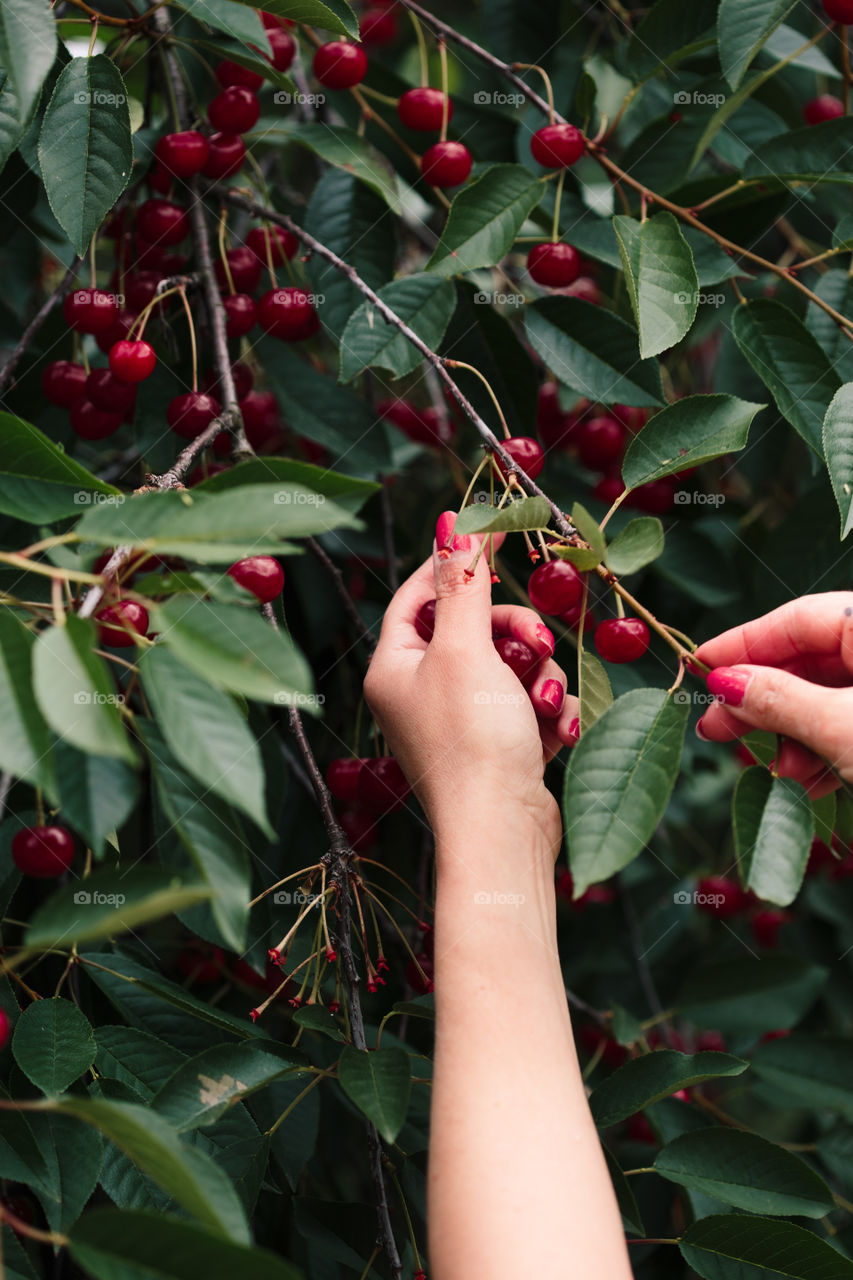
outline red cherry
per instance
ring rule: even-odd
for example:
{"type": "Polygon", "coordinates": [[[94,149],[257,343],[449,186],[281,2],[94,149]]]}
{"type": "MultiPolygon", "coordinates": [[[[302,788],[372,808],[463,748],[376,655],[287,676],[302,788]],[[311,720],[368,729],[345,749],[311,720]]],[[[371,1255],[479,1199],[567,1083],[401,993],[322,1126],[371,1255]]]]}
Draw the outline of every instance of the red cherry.
{"type": "Polygon", "coordinates": [[[248,442],[257,450],[278,441],[280,437],[280,412],[276,396],[270,391],[250,391],[239,403],[248,442]]]}
{"type": "Polygon", "coordinates": [[[822,0],[824,9],[828,17],[833,20],[846,24],[853,24],[853,0],[822,0]]]}
{"type": "Polygon", "coordinates": [[[411,790],[408,782],[397,760],[390,756],[365,759],[358,780],[357,789],[359,801],[368,809],[378,814],[387,814],[402,808],[411,790]]]}
{"type": "Polygon", "coordinates": [[[125,279],[125,296],[128,307],[130,313],[140,313],[156,296],[157,287],[161,278],[160,273],[155,271],[141,271],[128,274],[125,279]]]}
{"type": "Polygon", "coordinates": [[[419,609],[415,619],[415,630],[420,638],[429,643],[433,637],[435,620],[436,602],[433,598],[425,602],[419,609]]]}
{"type": "Polygon", "coordinates": [[[624,492],[625,486],[620,476],[616,474],[610,475],[606,474],[600,477],[593,488],[593,495],[609,508],[624,492]]]}
{"type": "Polygon", "coordinates": [[[583,135],[575,126],[568,124],[551,124],[537,130],[532,136],[530,145],[532,154],[535,160],[544,167],[556,169],[569,167],[575,164],[585,152],[585,141],[583,135]]]}
{"type": "Polygon", "coordinates": [[[265,11],[258,11],[263,25],[268,30],[272,30],[278,28],[291,28],[294,24],[293,20],[281,17],[265,11]]]}
{"type": "Polygon", "coordinates": [[[242,134],[251,130],[257,122],[260,114],[260,107],[256,96],[248,89],[242,86],[233,86],[223,90],[212,99],[207,108],[208,118],[214,130],[231,133],[242,134]]]}
{"type": "Polygon", "coordinates": [[[198,949],[187,948],[180,952],[176,961],[177,966],[183,977],[192,983],[203,985],[210,985],[219,981],[223,976],[225,965],[225,954],[221,947],[198,949]]]}
{"type": "Polygon", "coordinates": [[[778,936],[781,929],[791,918],[790,913],[780,910],[767,909],[759,912],[752,918],[750,925],[753,937],[758,945],[767,949],[775,949],[778,944],[778,936]]]}
{"type": "Polygon", "coordinates": [[[167,171],[158,165],[154,165],[147,175],[147,182],[151,191],[158,195],[168,196],[171,192],[173,180],[172,175],[167,171]]]}
{"type": "Polygon", "coordinates": [[[527,256],[527,269],[533,280],[538,283],[550,287],[564,287],[572,284],[578,278],[580,270],[580,256],[573,246],[560,242],[545,242],[533,246],[527,256]]]}
{"type": "Polygon", "coordinates": [[[165,135],[158,140],[155,149],[155,156],[163,169],[180,178],[187,178],[201,172],[208,157],[209,145],[207,139],[197,130],[187,130],[165,135]]]}
{"type": "Polygon", "coordinates": [[[620,460],[624,451],[627,433],[624,427],[614,418],[605,416],[591,418],[577,425],[574,437],[581,462],[587,467],[593,470],[605,470],[620,460]]]}
{"type": "Polygon", "coordinates": [[[258,310],[254,299],[246,293],[236,293],[222,298],[222,304],[226,314],[226,335],[230,338],[238,338],[245,335],[255,326],[258,316],[258,310]]]}
{"type": "Polygon", "coordinates": [[[748,898],[739,884],[730,878],[722,876],[709,876],[699,880],[694,897],[695,904],[699,910],[722,919],[726,919],[743,912],[748,905],[748,898]]]}
{"type": "Polygon", "coordinates": [[[268,262],[268,246],[273,265],[281,265],[296,254],[300,245],[297,237],[287,230],[277,226],[253,227],[247,234],[245,243],[247,248],[252,251],[261,263],[266,266],[268,262]]]}
{"type": "MultiPolygon", "coordinates": [[[[540,445],[531,437],[514,437],[501,441],[502,447],[527,475],[532,479],[538,477],[544,466],[544,454],[540,445]]],[[[507,480],[507,470],[499,457],[495,454],[495,462],[502,476],[507,480]]]]}
{"type": "Polygon", "coordinates": [[[845,113],[842,101],[833,95],[823,94],[805,104],[803,111],[803,117],[808,125],[813,126],[843,116],[845,113]]]}
{"type": "Polygon", "coordinates": [[[347,803],[355,803],[357,798],[357,787],[358,779],[364,760],[357,757],[337,758],[330,762],[325,775],[327,786],[334,797],[347,803]]]}
{"type": "Polygon", "coordinates": [[[245,159],[246,151],[242,138],[238,134],[223,132],[215,132],[209,139],[209,154],[203,170],[204,175],[214,180],[220,180],[233,176],[241,169],[245,159]]]}
{"type": "Polygon", "coordinates": [[[432,185],[440,187],[455,187],[465,182],[471,172],[472,158],[468,148],[458,141],[440,141],[431,146],[423,155],[420,163],[421,173],[425,180],[432,185]]]}
{"type": "Polygon", "coordinates": [[[299,288],[288,287],[272,289],[265,293],[258,302],[258,320],[262,328],[271,335],[285,341],[296,341],[302,338],[314,312],[313,306],[307,294],[299,288]]]}
{"type": "Polygon", "coordinates": [[[378,402],[376,408],[379,416],[393,423],[413,442],[436,446],[449,444],[455,436],[455,429],[452,423],[429,407],[421,409],[402,399],[385,399],[378,402]]]}
{"type": "Polygon", "coordinates": [[[611,407],[611,416],[623,425],[630,434],[635,435],[640,431],[648,420],[650,414],[650,410],[637,407],[618,404],[611,407]]]}
{"type": "MultiPolygon", "coordinates": [[[[246,247],[238,247],[226,252],[226,258],[235,293],[251,294],[260,282],[262,265],[255,254],[246,247]]],[[[215,263],[215,276],[220,287],[223,291],[228,288],[228,280],[223,262],[220,260],[215,263]]]]}
{"type": "Polygon", "coordinates": [[[434,960],[427,952],[423,951],[416,954],[414,959],[410,958],[407,964],[405,974],[407,982],[418,994],[428,994],[434,990],[434,960]]]}
{"type": "Polygon", "coordinates": [[[122,426],[123,413],[107,412],[100,409],[87,399],[80,399],[73,403],[70,410],[70,424],[72,429],[80,438],[91,441],[103,439],[115,433],[122,426]]]}
{"type": "Polygon", "coordinates": [[[193,439],[200,435],[221,412],[220,402],[209,394],[195,391],[191,391],[175,397],[166,408],[166,419],[171,430],[184,439],[193,439]]]}
{"type": "MultiPolygon", "coordinates": [[[[236,393],[238,400],[242,400],[252,389],[254,378],[251,368],[244,361],[235,361],[231,366],[231,371],[236,393]]],[[[215,395],[219,399],[220,393],[218,379],[215,371],[211,369],[203,377],[201,389],[215,395]]]]}
{"type": "Polygon", "coordinates": [[[661,515],[666,514],[672,510],[674,505],[674,485],[670,476],[649,482],[633,490],[626,502],[630,505],[651,514],[661,515]]]}
{"type": "Polygon", "coordinates": [[[537,567],[531,575],[528,584],[528,595],[534,607],[543,613],[558,616],[570,609],[582,598],[583,588],[582,576],[571,562],[555,559],[537,567]]]}
{"type": "Polygon", "coordinates": [[[42,391],[51,404],[68,409],[75,401],[85,397],[87,377],[85,366],[62,360],[52,362],[45,366],[41,378],[42,391]]]}
{"type": "Polygon", "coordinates": [[[264,52],[263,56],[269,61],[275,69],[281,72],[287,71],[293,62],[297,48],[296,42],[291,34],[282,28],[275,27],[268,29],[267,37],[271,50],[271,56],[264,52]]]}
{"type": "Polygon", "coordinates": [[[392,6],[373,5],[366,9],[359,24],[359,32],[361,40],[366,44],[378,47],[392,43],[397,36],[398,28],[396,16],[392,6]]]}
{"type": "Polygon", "coordinates": [[[594,634],[594,642],[599,655],[606,661],[613,663],[623,663],[638,660],[646,651],[650,641],[649,629],[644,621],[638,618],[618,618],[602,621],[597,627],[594,634]]]}
{"type": "Polygon", "coordinates": [[[134,407],[136,396],[136,387],[115,377],[110,369],[99,368],[91,371],[86,381],[86,396],[97,408],[113,413],[124,414],[134,407]]]}
{"type": "Polygon", "coordinates": [[[122,600],[95,613],[100,643],[107,646],[119,648],[130,647],[136,644],[136,635],[145,636],[149,628],[149,616],[145,607],[136,601],[122,600]]]}
{"type": "Polygon", "coordinates": [[[146,379],[152,374],[156,364],[156,355],[151,345],[142,340],[125,340],[118,341],[111,349],[109,355],[110,368],[115,377],[127,383],[138,383],[146,379]]]}
{"type": "Polygon", "coordinates": [[[284,572],[277,560],[269,556],[254,556],[234,563],[228,568],[227,573],[237,583],[255,596],[262,603],[267,603],[278,597],[283,590],[285,578],[284,572]]]}
{"type": "Polygon", "coordinates": [[[188,217],[183,207],[166,200],[151,198],[138,207],[136,225],[137,231],[149,244],[174,245],[185,239],[190,230],[188,217]]]}
{"type": "Polygon", "coordinates": [[[223,60],[214,68],[214,73],[219,83],[223,88],[242,87],[254,92],[260,89],[264,82],[264,76],[231,60],[223,60]]]}
{"type": "MultiPolygon", "coordinates": [[[[559,615],[560,621],[572,629],[577,630],[581,615],[582,598],[570,609],[559,615]]],[[[593,629],[596,625],[595,612],[588,606],[584,616],[584,633],[593,629]]]]}
{"type": "Polygon", "coordinates": [[[63,315],[66,322],[71,329],[81,333],[94,334],[103,333],[113,324],[118,312],[118,304],[115,296],[96,289],[76,289],[67,295],[63,302],[63,315]]]}
{"type": "Polygon", "coordinates": [[[120,309],[110,327],[103,333],[96,335],[96,344],[103,353],[108,355],[110,349],[117,342],[127,337],[137,317],[137,313],[126,309],[120,309]]]}
{"type": "Polygon", "coordinates": [[[502,661],[509,667],[524,686],[529,687],[535,679],[538,672],[539,662],[538,655],[524,642],[511,637],[500,637],[494,641],[494,646],[502,661]]]}
{"type": "Polygon", "coordinates": [[[453,103],[444,92],[434,88],[423,87],[408,90],[402,94],[397,103],[397,112],[401,121],[407,128],[417,131],[427,132],[440,130],[443,122],[443,113],[447,102],[447,119],[451,120],[453,113],[453,103]]]}
{"type": "Polygon", "coordinates": [[[314,74],[320,83],[329,89],[348,89],[360,83],[365,77],[368,66],[367,56],[361,46],[345,41],[334,41],[321,46],[316,50],[313,61],[314,74]]]}
{"type": "Polygon", "coordinates": [[[696,1038],[696,1051],[705,1051],[728,1052],[728,1047],[724,1038],[720,1032],[716,1030],[708,1030],[700,1033],[696,1038]]]}
{"type": "Polygon", "coordinates": [[[375,817],[365,809],[357,806],[352,806],[341,811],[338,820],[352,848],[356,851],[367,852],[375,842],[376,834],[376,828],[375,817]]]}
{"type": "Polygon", "coordinates": [[[70,831],[58,825],[38,825],[18,830],[12,840],[12,856],[16,867],[24,874],[39,878],[57,878],[68,870],[74,855],[74,839],[70,831]]]}

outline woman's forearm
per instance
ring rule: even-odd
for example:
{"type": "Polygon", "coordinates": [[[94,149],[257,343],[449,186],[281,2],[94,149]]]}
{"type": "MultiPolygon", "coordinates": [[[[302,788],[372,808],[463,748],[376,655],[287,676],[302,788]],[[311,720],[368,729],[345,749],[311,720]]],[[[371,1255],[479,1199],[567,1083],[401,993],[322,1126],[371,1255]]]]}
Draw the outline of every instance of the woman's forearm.
{"type": "Polygon", "coordinates": [[[498,801],[466,811],[458,836],[437,834],[438,885],[436,908],[435,967],[437,1023],[429,1173],[429,1256],[434,1280],[469,1280],[473,1276],[510,1280],[528,1274],[550,1280],[595,1276],[601,1280],[629,1280],[631,1275],[619,1214],[580,1076],[556,946],[553,851],[530,820],[503,813],[498,801]]]}

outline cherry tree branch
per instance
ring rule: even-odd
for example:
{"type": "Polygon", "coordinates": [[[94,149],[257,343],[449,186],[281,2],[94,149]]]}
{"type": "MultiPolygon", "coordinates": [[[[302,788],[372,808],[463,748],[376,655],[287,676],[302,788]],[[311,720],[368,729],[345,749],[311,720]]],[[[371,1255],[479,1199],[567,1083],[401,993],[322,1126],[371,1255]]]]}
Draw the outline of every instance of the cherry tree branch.
{"type": "Polygon", "coordinates": [[[304,540],[307,546],[320,562],[328,575],[348,617],[360,639],[370,654],[374,652],[377,643],[376,639],[364,622],[352,596],[346,587],[342,573],[315,538],[309,537],[304,540]]]}
{"type": "Polygon", "coordinates": [[[0,395],[4,391],[24,353],[57,304],[62,301],[73,283],[81,263],[81,258],[75,257],[62,279],[53,291],[46,299],[26,328],[14,349],[0,370],[0,395]]]}

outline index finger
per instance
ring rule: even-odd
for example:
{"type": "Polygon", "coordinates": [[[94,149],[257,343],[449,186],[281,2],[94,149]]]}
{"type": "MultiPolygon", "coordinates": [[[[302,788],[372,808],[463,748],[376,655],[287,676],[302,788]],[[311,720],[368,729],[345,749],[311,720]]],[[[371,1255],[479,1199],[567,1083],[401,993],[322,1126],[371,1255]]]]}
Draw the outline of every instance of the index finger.
{"type": "Polygon", "coordinates": [[[698,660],[712,667],[745,663],[768,666],[778,666],[801,656],[839,654],[849,670],[853,671],[853,592],[827,592],[793,600],[763,616],[731,629],[701,645],[694,654],[698,660]]]}

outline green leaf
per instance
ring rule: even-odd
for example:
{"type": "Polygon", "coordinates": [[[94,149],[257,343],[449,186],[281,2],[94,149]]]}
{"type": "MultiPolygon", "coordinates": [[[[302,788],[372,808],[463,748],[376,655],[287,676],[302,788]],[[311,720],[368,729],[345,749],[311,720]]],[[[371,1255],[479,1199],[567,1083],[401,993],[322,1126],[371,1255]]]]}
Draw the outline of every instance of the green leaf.
{"type": "MultiPolygon", "coordinates": [[[[423,359],[421,352],[395,327],[386,321],[370,302],[365,302],[350,316],[341,338],[339,381],[345,384],[371,366],[388,370],[393,380],[414,371],[423,359]]],[[[396,280],[380,289],[378,295],[431,349],[438,349],[456,304],[455,288],[451,282],[422,273],[396,280]]]]}
{"type": "Polygon", "coordinates": [[[130,181],[133,158],[133,147],[126,86],[116,65],[103,54],[71,60],[61,72],[47,108],[39,138],[38,159],[50,207],[78,255],[84,255],[95,232],[130,181]]]}
{"type": "Polygon", "coordinates": [[[789,1028],[795,1024],[814,1003],[827,981],[828,970],[793,956],[773,955],[751,956],[719,962],[692,973],[678,994],[678,1009],[699,1027],[747,1035],[753,1040],[765,1031],[789,1028]]]}
{"type": "Polygon", "coordinates": [[[626,1062],[593,1090],[588,1102],[596,1125],[602,1129],[618,1123],[649,1105],[680,1090],[710,1079],[737,1076],[746,1070],[749,1064],[740,1058],[724,1053],[704,1051],[691,1055],[672,1050],[657,1050],[626,1062]]]}
{"type": "Polygon", "coordinates": [[[361,528],[359,520],[324,497],[296,484],[266,483],[217,492],[190,490],[165,490],[141,495],[119,504],[100,504],[88,511],[75,530],[82,539],[108,548],[119,544],[139,546],[161,555],[175,555],[216,564],[228,564],[254,554],[276,554],[293,549],[281,540],[321,533],[337,527],[361,528]]]}
{"type": "Polygon", "coordinates": [[[198,491],[213,493],[232,488],[255,484],[272,479],[306,488],[333,500],[339,508],[356,514],[370,497],[381,490],[381,484],[332,471],[324,467],[293,459],[266,456],[245,461],[216,474],[194,487],[198,491]]]}
{"type": "Polygon", "coordinates": [[[0,412],[0,512],[32,524],[51,522],[64,516],[79,515],[81,507],[93,502],[93,494],[120,495],[120,491],[98,479],[77,462],[66,456],[63,450],[34,426],[10,414],[0,412]]]}
{"type": "Polygon", "coordinates": [[[688,1265],[704,1280],[754,1280],[771,1275],[789,1280],[853,1280],[853,1264],[827,1242],[796,1224],[755,1217],[733,1214],[708,1216],[692,1224],[679,1240],[679,1248],[688,1265]]]}
{"type": "Polygon", "coordinates": [[[663,401],[659,369],[655,361],[637,361],[637,331],[620,318],[596,305],[575,298],[553,297],[539,300],[528,307],[525,326],[528,340],[545,363],[566,386],[596,402],[658,407],[663,401]]]}
{"type": "MultiPolygon", "coordinates": [[[[287,18],[296,23],[305,23],[318,26],[325,30],[358,39],[359,31],[358,19],[346,0],[272,0],[267,11],[281,18],[287,18]]],[[[239,2],[254,7],[251,0],[239,0],[239,2]]]]}
{"type": "Polygon", "coordinates": [[[592,883],[602,881],[630,863],[639,854],[652,835],[664,811],[676,779],[687,720],[687,708],[676,706],[664,691],[643,688],[623,695],[585,732],[571,754],[565,777],[563,810],[575,898],[580,897],[592,883]]]}
{"type": "Polygon", "coordinates": [[[659,478],[744,447],[755,415],[765,406],[745,401],[729,395],[715,394],[687,396],[670,405],[659,413],[631,440],[623,462],[622,473],[625,484],[632,489],[653,479],[659,478]]]}
{"type": "Polygon", "coordinates": [[[73,943],[89,942],[136,929],[140,925],[182,910],[211,896],[211,891],[206,885],[185,884],[159,867],[138,866],[126,871],[108,870],[97,872],[84,881],[77,880],[58,889],[35,910],[25,937],[26,949],[34,951],[46,950],[52,946],[68,949],[73,943]]]}
{"type": "Polygon", "coordinates": [[[574,502],[571,514],[571,521],[582,537],[590,545],[589,553],[582,549],[567,549],[581,552],[581,559],[567,554],[565,548],[560,555],[570,560],[582,570],[593,568],[604,558],[606,547],[606,538],[597,522],[580,502],[574,502]]]}
{"type": "MultiPolygon", "coordinates": [[[[806,310],[805,323],[829,359],[842,384],[853,381],[853,344],[846,336],[846,330],[837,324],[833,318],[814,301],[810,301],[806,310]]],[[[813,283],[813,290],[816,296],[843,315],[847,315],[853,305],[853,282],[846,269],[829,269],[813,283]]],[[[853,231],[853,214],[849,220],[853,231]]]]}
{"type": "Polygon", "coordinates": [[[297,1009],[293,1014],[293,1021],[299,1026],[309,1030],[314,1031],[340,1043],[346,1043],[346,1037],[341,1031],[334,1017],[327,1008],[320,1006],[307,1006],[297,1009]]]}
{"type": "Polygon", "coordinates": [[[55,1231],[66,1231],[76,1222],[96,1188],[104,1160],[104,1144],[99,1132],[88,1129],[70,1116],[58,1114],[31,1112],[28,1117],[35,1138],[46,1162],[46,1175],[43,1181],[32,1185],[42,1205],[50,1228],[55,1231]]]}
{"type": "Polygon", "coordinates": [[[95,1065],[100,1075],[126,1084],[148,1100],[159,1090],[185,1059],[184,1055],[161,1039],[147,1032],[123,1025],[99,1025],[96,1030],[97,1052],[95,1065]]]}
{"type": "Polygon", "coordinates": [[[273,1253],[254,1245],[239,1244],[212,1235],[193,1224],[152,1212],[100,1208],[89,1212],[72,1230],[68,1247],[70,1255],[83,1271],[99,1280],[167,1280],[196,1280],[203,1275],[206,1280],[232,1280],[237,1275],[243,1280],[300,1280],[301,1273],[273,1253]]]}
{"type": "Polygon", "coordinates": [[[603,1151],[621,1215],[626,1229],[637,1236],[645,1236],[645,1230],[636,1200],[627,1178],[613,1155],[607,1148],[603,1146],[603,1151]]]}
{"type": "Polygon", "coordinates": [[[827,1184],[802,1159],[756,1134],[732,1128],[712,1127],[683,1134],[661,1150],[653,1163],[656,1171],[669,1180],[751,1213],[821,1217],[833,1210],[834,1202],[827,1184]]]}
{"type": "Polygon", "coordinates": [[[45,1104],[46,1109],[72,1116],[97,1129],[124,1152],[138,1169],[218,1236],[248,1244],[250,1238],[244,1212],[235,1191],[227,1177],[201,1149],[183,1146],[172,1127],[147,1107],[97,1098],[84,1098],[67,1095],[54,1103],[45,1104]]]}
{"type": "Polygon", "coordinates": [[[44,718],[55,731],[81,750],[134,763],[135,757],[123,727],[113,680],[105,662],[93,652],[96,637],[94,624],[71,613],[63,626],[53,625],[41,632],[35,645],[33,661],[35,695],[44,718]]]}
{"type": "Polygon", "coordinates": [[[96,1045],[91,1025],[85,1016],[73,1002],[57,997],[36,1000],[24,1010],[16,1024],[12,1045],[15,1060],[27,1077],[45,1094],[60,1094],[92,1066],[96,1053],[96,1045]]]}
{"type": "Polygon", "coordinates": [[[814,834],[814,820],[808,794],[800,784],[787,777],[774,778],[767,769],[757,766],[745,770],[738,780],[733,799],[733,821],[736,851],[744,884],[763,900],[785,907],[795,900],[802,882],[814,834]]]}
{"type": "Polygon", "coordinates": [[[155,723],[148,721],[139,723],[138,730],[148,752],[158,796],[169,828],[178,838],[196,873],[197,879],[208,887],[208,894],[212,899],[210,909],[222,945],[241,953],[245,947],[251,874],[248,854],[249,847],[236,816],[229,807],[205,791],[186,774],[172,757],[155,723]]]}
{"type": "Polygon", "coordinates": [[[853,1120],[853,1041],[835,1036],[794,1035],[758,1044],[752,1055],[752,1067],[761,1079],[783,1090],[791,1099],[808,1108],[833,1111],[853,1120]]]}
{"type": "Polygon", "coordinates": [[[305,710],[316,710],[317,704],[313,697],[311,673],[305,661],[288,636],[272,627],[254,611],[240,606],[222,605],[189,598],[177,597],[155,605],[152,611],[152,624],[179,660],[214,685],[262,702],[284,705],[296,705],[305,710]]]}
{"type": "Polygon", "coordinates": [[[783,131],[778,137],[765,141],[759,150],[751,152],[744,166],[742,177],[747,180],[759,180],[768,185],[782,182],[837,183],[847,186],[853,179],[853,121],[848,115],[818,125],[783,131]]]}
{"type": "Polygon", "coordinates": [[[52,750],[56,773],[56,781],[63,817],[85,840],[96,858],[102,857],[106,840],[122,825],[132,811],[138,797],[140,783],[138,773],[121,760],[88,754],[78,750],[65,741],[55,741],[52,750]]]}
{"type": "Polygon", "coordinates": [[[286,1045],[275,1053],[267,1052],[254,1042],[235,1045],[222,1045],[206,1050],[182,1064],[163,1085],[151,1101],[151,1108],[181,1132],[212,1124],[233,1104],[257,1090],[289,1073],[294,1073],[301,1064],[301,1055],[288,1055],[286,1045]]]}
{"type": "Polygon", "coordinates": [[[606,669],[597,657],[583,648],[580,661],[579,698],[579,717],[581,734],[585,734],[590,727],[604,714],[613,703],[613,695],[606,669]]]}
{"type": "Polygon", "coordinates": [[[815,827],[815,836],[828,846],[831,845],[833,835],[835,831],[838,806],[836,792],[831,792],[819,799],[812,799],[811,804],[815,827]]]}
{"type": "Polygon", "coordinates": [[[338,1080],[345,1093],[373,1123],[384,1140],[392,1144],[405,1123],[411,1090],[411,1073],[408,1054],[401,1048],[385,1048],[367,1052],[348,1045],[342,1051],[338,1064],[338,1080]]]}
{"type": "MultiPolygon", "coordinates": [[[[273,67],[260,51],[262,46],[268,51],[268,41],[265,34],[248,47],[235,41],[211,40],[197,40],[194,46],[216,55],[217,59],[225,59],[236,62],[240,66],[261,75],[267,83],[282,91],[294,95],[298,93],[298,87],[289,76],[273,67]]],[[[233,4],[234,0],[222,0],[223,7],[227,5],[230,17],[234,16],[233,4]]],[[[208,9],[211,0],[206,0],[208,9]]]]}
{"type": "Polygon", "coordinates": [[[32,652],[35,641],[33,633],[9,609],[0,613],[0,767],[16,777],[29,780],[54,794],[52,762],[49,753],[49,734],[47,726],[34,699],[32,669],[32,652]]]}
{"type": "Polygon", "coordinates": [[[840,539],[844,540],[853,526],[853,383],[847,383],[837,391],[828,408],[824,419],[822,435],[823,451],[839,511],[841,526],[840,539]]]}
{"type": "Polygon", "coordinates": [[[168,747],[181,766],[205,786],[250,817],[271,840],[275,834],[268,820],[264,791],[265,777],[259,746],[242,713],[228,695],[212,687],[209,681],[185,665],[165,646],[157,646],[144,653],[138,664],[146,697],[168,747]]]}
{"type": "Polygon", "coordinates": [[[27,123],[36,107],[43,84],[54,63],[57,49],[57,30],[53,9],[48,0],[4,0],[0,12],[0,64],[8,75],[17,103],[18,119],[22,125],[27,123]]]}
{"type": "Polygon", "coordinates": [[[191,14],[194,19],[241,42],[248,48],[253,44],[268,50],[263,27],[257,12],[235,4],[233,0],[187,0],[179,6],[191,14]]]}
{"type": "Polygon", "coordinates": [[[819,457],[823,457],[822,446],[823,420],[832,399],[839,387],[840,381],[828,358],[804,324],[784,305],[775,300],[762,298],[741,305],[733,312],[732,331],[739,348],[749,363],[771,392],[781,413],[819,457]]]}
{"type": "Polygon", "coordinates": [[[457,534],[508,532],[543,529],[547,528],[551,515],[549,504],[545,499],[537,497],[525,497],[508,503],[500,511],[485,503],[473,503],[466,507],[457,517],[454,529],[457,534]]]}
{"type": "Polygon", "coordinates": [[[639,349],[642,358],[658,355],[677,344],[690,330],[698,309],[699,285],[692,253],[673,215],[663,211],[641,223],[620,214],[613,219],[623,265],[626,283],[639,332],[639,349]]]}
{"type": "Polygon", "coordinates": [[[453,200],[440,240],[426,266],[427,270],[443,276],[450,276],[497,264],[510,252],[524,222],[544,193],[544,184],[521,165],[499,164],[488,168],[477,178],[465,186],[453,200]]]}
{"type": "Polygon", "coordinates": [[[255,136],[260,141],[280,148],[286,140],[311,151],[327,163],[343,170],[378,194],[395,214],[400,214],[401,210],[398,179],[387,157],[353,130],[343,125],[316,124],[306,123],[294,117],[285,119],[280,111],[276,117],[262,117],[257,126],[255,136]]]}
{"type": "MultiPolygon", "coordinates": [[[[7,73],[0,68],[0,170],[1,172],[26,132],[26,126],[20,122],[18,102],[10,79],[7,73]]],[[[6,1237],[11,1236],[11,1232],[7,1228],[4,1234],[4,1247],[6,1237]]]]}
{"type": "Polygon", "coordinates": [[[655,517],[637,517],[629,522],[610,544],[604,557],[607,567],[616,574],[623,575],[634,573],[656,559],[664,550],[664,536],[662,523],[655,517]]]}
{"type": "Polygon", "coordinates": [[[795,0],[754,0],[746,6],[740,0],[721,0],[718,16],[718,42],[720,61],[725,77],[733,90],[737,88],[748,66],[767,39],[784,20],[795,6],[795,0]]]}
{"type": "Polygon", "coordinates": [[[686,6],[679,0],[657,0],[635,29],[625,51],[626,61],[634,76],[645,78],[659,71],[663,65],[672,67],[692,54],[713,44],[713,28],[716,16],[717,0],[697,0],[686,6]]]}

